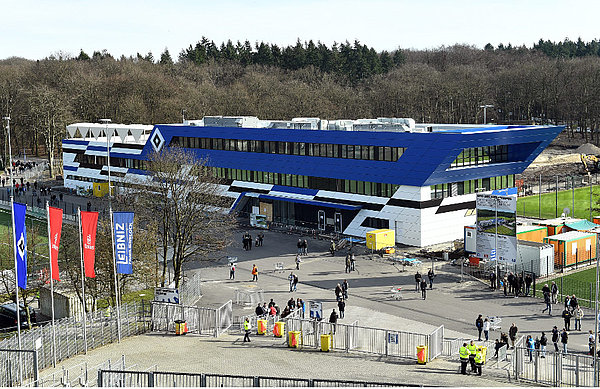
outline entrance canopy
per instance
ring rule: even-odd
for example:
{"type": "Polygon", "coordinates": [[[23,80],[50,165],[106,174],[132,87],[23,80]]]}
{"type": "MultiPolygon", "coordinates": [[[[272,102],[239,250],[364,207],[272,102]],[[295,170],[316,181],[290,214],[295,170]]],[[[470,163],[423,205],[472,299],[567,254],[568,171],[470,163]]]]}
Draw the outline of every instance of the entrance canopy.
{"type": "Polygon", "coordinates": [[[258,196],[259,199],[270,200],[277,200],[281,201],[292,202],[320,207],[324,207],[331,208],[354,211],[357,211],[361,209],[361,206],[355,205],[350,205],[319,201],[280,196],[268,195],[262,194],[258,196]]]}

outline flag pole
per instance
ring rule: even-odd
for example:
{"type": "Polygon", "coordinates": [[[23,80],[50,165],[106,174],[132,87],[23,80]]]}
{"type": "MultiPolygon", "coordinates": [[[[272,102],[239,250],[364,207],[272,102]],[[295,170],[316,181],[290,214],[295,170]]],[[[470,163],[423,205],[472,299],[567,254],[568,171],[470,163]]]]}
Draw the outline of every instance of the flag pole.
{"type": "Polygon", "coordinates": [[[87,335],[86,331],[87,319],[87,314],[85,292],[85,279],[84,266],[83,245],[82,230],[81,215],[81,211],[79,207],[78,208],[79,231],[80,239],[80,243],[81,265],[82,287],[83,312],[83,326],[84,348],[85,354],[87,354],[87,335]]]}
{"type": "MultiPolygon", "coordinates": [[[[15,307],[17,319],[18,345],[20,351],[22,349],[21,332],[19,297],[18,275],[17,256],[14,213],[14,188],[13,177],[12,152],[10,138],[10,117],[6,115],[3,119],[7,120],[7,139],[9,155],[9,174],[11,193],[10,197],[13,240],[14,259],[15,269],[15,292],[16,296],[15,307]]],[[[21,383],[22,381],[22,369],[21,367],[22,363],[20,363],[19,373],[21,383]]]]}
{"type": "Polygon", "coordinates": [[[112,244],[113,269],[114,271],[115,295],[115,299],[117,315],[118,342],[122,341],[121,340],[121,332],[120,309],[120,302],[118,282],[117,275],[116,266],[115,243],[114,231],[113,218],[113,213],[112,208],[109,209],[110,215],[110,225],[112,244]]]}
{"type": "Polygon", "coordinates": [[[53,284],[53,276],[52,253],[52,242],[50,224],[50,219],[49,204],[46,200],[47,219],[48,225],[48,238],[49,248],[50,270],[51,298],[51,304],[52,314],[51,321],[52,319],[52,324],[53,360],[53,367],[56,367],[56,342],[55,319],[54,291],[53,284]]]}

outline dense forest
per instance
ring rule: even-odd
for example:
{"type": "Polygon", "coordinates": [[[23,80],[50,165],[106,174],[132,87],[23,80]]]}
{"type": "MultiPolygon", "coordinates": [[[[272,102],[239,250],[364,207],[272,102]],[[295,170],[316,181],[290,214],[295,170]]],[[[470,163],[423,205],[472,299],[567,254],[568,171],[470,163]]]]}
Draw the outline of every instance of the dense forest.
{"type": "MultiPolygon", "coordinates": [[[[82,51],[75,57],[60,53],[38,61],[13,58],[0,61],[0,109],[2,116],[10,115],[14,149],[28,154],[47,155],[48,149],[58,156],[66,124],[78,121],[96,121],[101,118],[111,118],[113,122],[146,124],[180,122],[182,109],[188,118],[200,118],[206,115],[253,115],[262,118],[284,119],[313,116],[331,119],[375,117],[411,117],[420,122],[463,123],[480,123],[484,120],[481,105],[495,105],[487,111],[487,121],[497,123],[566,123],[570,134],[598,143],[600,122],[600,42],[564,41],[558,43],[541,40],[530,48],[488,44],[483,49],[462,45],[426,50],[400,50],[379,52],[359,42],[327,45],[310,41],[283,47],[261,42],[254,44],[229,41],[219,44],[203,39],[183,50],[175,60],[166,49],[156,60],[152,54],[115,58],[104,50],[89,55],[82,51]]],[[[5,150],[5,138],[0,136],[0,148],[5,150]]]]}

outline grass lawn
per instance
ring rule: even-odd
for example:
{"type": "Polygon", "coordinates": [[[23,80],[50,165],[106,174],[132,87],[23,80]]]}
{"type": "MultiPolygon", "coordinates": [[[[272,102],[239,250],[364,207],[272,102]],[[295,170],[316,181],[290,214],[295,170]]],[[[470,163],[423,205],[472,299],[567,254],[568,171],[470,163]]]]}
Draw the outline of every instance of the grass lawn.
{"type": "MultiPolygon", "coordinates": [[[[566,274],[565,276],[556,278],[553,281],[558,285],[560,296],[571,295],[575,294],[583,307],[592,307],[594,306],[589,304],[590,296],[593,301],[595,298],[595,291],[593,290],[596,274],[596,269],[595,267],[574,273],[566,274]]],[[[536,289],[540,291],[546,282],[546,281],[536,282],[536,289]]],[[[548,281],[549,287],[552,281],[548,281]]],[[[538,297],[542,297],[541,291],[538,297]]],[[[564,302],[564,297],[561,298],[564,302]]]]}
{"type": "MultiPolygon", "coordinates": [[[[541,196],[541,218],[554,218],[562,214],[564,208],[569,208],[570,212],[569,216],[585,219],[589,219],[590,211],[590,191],[588,187],[574,189],[575,204],[573,208],[573,192],[570,190],[558,192],[558,208],[556,205],[556,195],[554,192],[550,193],[543,193],[541,196]],[[556,208],[558,210],[556,215],[556,208]]],[[[531,195],[533,196],[520,197],[517,201],[517,214],[520,216],[539,217],[539,195],[531,195]]],[[[600,207],[597,203],[600,197],[600,186],[593,186],[592,197],[593,202],[592,207],[595,208],[600,207]]],[[[596,210],[593,214],[598,213],[596,210]]]]}

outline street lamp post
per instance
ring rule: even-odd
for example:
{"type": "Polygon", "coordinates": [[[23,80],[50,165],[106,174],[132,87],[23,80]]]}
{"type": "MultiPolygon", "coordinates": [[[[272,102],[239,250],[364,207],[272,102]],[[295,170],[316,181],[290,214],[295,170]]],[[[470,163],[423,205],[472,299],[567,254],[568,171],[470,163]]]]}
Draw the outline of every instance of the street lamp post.
{"type": "Polygon", "coordinates": [[[487,104],[488,105],[482,105],[478,107],[484,109],[484,118],[483,123],[484,125],[487,124],[487,120],[486,113],[487,108],[493,108],[494,106],[495,105],[491,105],[487,104]]]}

